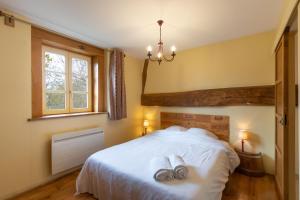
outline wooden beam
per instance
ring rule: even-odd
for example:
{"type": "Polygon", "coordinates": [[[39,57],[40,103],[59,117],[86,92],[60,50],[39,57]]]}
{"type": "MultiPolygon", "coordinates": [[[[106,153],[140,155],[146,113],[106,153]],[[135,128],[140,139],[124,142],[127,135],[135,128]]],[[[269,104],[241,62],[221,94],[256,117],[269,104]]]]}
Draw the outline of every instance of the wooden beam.
{"type": "Polygon", "coordinates": [[[142,75],[142,94],[144,94],[145,88],[147,77],[147,73],[149,61],[149,59],[145,59],[144,64],[142,75]]]}
{"type": "Polygon", "coordinates": [[[240,87],[230,88],[212,89],[192,91],[185,92],[169,93],[143,94],[141,100],[143,106],[165,106],[192,107],[215,106],[229,106],[250,105],[273,106],[274,102],[275,94],[273,85],[266,86],[260,86],[240,87]]]}

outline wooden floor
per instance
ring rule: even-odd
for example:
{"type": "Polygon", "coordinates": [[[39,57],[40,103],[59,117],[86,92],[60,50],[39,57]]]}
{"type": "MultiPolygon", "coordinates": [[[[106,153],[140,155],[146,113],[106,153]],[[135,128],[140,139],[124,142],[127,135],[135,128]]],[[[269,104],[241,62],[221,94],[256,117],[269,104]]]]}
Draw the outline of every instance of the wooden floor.
{"type": "Polygon", "coordinates": [[[267,175],[263,177],[258,178],[245,176],[238,173],[235,173],[232,177],[232,184],[230,188],[229,189],[229,194],[223,194],[223,196],[222,200],[278,200],[278,197],[276,191],[275,185],[275,181],[273,176],[267,175]]]}
{"type": "MultiPolygon", "coordinates": [[[[261,178],[257,178],[249,177],[236,173],[232,177],[233,181],[232,187],[230,187],[230,191],[228,195],[224,194],[222,200],[278,200],[275,190],[275,185],[273,177],[268,175],[261,178]]],[[[43,199],[52,200],[94,200],[94,198],[87,194],[76,196],[74,196],[75,190],[75,182],[78,172],[75,172],[71,174],[59,179],[56,181],[23,194],[13,199],[14,200],[45,200],[43,199]]]]}

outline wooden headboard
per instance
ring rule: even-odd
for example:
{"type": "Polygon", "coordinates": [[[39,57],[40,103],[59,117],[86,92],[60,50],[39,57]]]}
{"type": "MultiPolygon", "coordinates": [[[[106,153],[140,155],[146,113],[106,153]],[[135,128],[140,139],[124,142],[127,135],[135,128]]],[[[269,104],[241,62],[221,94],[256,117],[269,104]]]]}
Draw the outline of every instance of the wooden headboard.
{"type": "Polygon", "coordinates": [[[210,131],[216,135],[217,135],[219,139],[229,142],[229,116],[211,115],[191,114],[183,113],[179,113],[161,112],[161,128],[163,129],[173,125],[179,125],[188,128],[194,127],[195,128],[202,128],[210,131]]]}

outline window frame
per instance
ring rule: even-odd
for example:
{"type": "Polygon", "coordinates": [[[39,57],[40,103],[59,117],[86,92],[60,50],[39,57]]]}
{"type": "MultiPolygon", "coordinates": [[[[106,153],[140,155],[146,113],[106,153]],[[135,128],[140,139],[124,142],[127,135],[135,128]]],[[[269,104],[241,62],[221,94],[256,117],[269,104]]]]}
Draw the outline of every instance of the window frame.
{"type": "Polygon", "coordinates": [[[91,58],[87,56],[85,56],[71,52],[69,52],[69,62],[68,60],[69,65],[68,69],[69,77],[68,75],[69,90],[69,111],[70,113],[87,112],[91,112],[92,110],[92,98],[93,100],[92,93],[92,81],[93,83],[92,75],[91,58]],[[72,95],[74,94],[73,90],[72,73],[72,58],[77,58],[85,60],[88,62],[88,92],[87,90],[88,97],[87,104],[87,108],[73,108],[73,100],[72,95]]]}
{"type": "Polygon", "coordinates": [[[91,58],[87,56],[82,55],[68,51],[43,45],[42,48],[42,92],[43,100],[42,98],[43,104],[43,115],[63,114],[74,113],[87,112],[91,112],[92,110],[92,81],[91,58]],[[48,52],[65,56],[65,93],[64,91],[65,97],[65,109],[47,109],[46,102],[46,97],[47,91],[45,87],[46,86],[45,79],[45,53],[48,52]],[[73,108],[73,99],[72,95],[73,95],[72,64],[72,59],[74,58],[78,58],[84,60],[86,60],[88,64],[88,91],[86,92],[88,96],[87,107],[88,108],[73,108]]]}
{"type": "Polygon", "coordinates": [[[68,90],[69,92],[68,84],[68,80],[67,80],[69,75],[68,68],[69,61],[67,52],[60,49],[58,49],[42,45],[42,96],[43,111],[43,115],[57,114],[68,113],[68,105],[69,99],[68,90]],[[65,56],[65,93],[64,91],[65,97],[65,109],[47,109],[46,102],[46,94],[47,92],[45,86],[46,86],[45,77],[45,53],[46,51],[52,53],[63,55],[65,56]]]}
{"type": "MultiPolygon", "coordinates": [[[[73,116],[76,114],[76,116],[82,115],[102,113],[107,113],[106,92],[106,68],[104,59],[105,55],[104,49],[93,46],[50,31],[33,26],[31,26],[31,63],[32,101],[31,117],[29,121],[34,120],[47,118],[48,116],[52,118],[56,116],[60,117],[61,116],[67,117],[68,115],[73,116]],[[88,102],[90,105],[88,110],[76,109],[76,112],[66,112],[62,113],[61,110],[58,112],[44,112],[43,88],[44,82],[43,78],[44,60],[43,46],[69,52],[78,55],[85,56],[90,58],[90,74],[91,78],[89,90],[91,95],[88,102]]],[[[69,60],[65,62],[69,62],[69,60]]]]}

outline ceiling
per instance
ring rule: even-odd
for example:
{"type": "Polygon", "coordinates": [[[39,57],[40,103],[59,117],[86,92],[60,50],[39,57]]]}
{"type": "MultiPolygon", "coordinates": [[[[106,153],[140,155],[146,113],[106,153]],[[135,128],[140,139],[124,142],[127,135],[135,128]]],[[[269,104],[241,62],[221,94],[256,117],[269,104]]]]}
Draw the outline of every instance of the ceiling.
{"type": "Polygon", "coordinates": [[[146,55],[146,47],[150,44],[153,46],[157,44],[159,35],[159,29],[156,21],[161,18],[165,21],[162,31],[163,41],[166,49],[175,44],[178,51],[199,46],[206,44],[213,43],[271,30],[277,27],[283,5],[283,0],[0,0],[0,8],[4,8],[10,10],[26,17],[36,24],[95,45],[100,47],[109,48],[117,47],[125,49],[127,54],[142,58],[146,55]]]}

